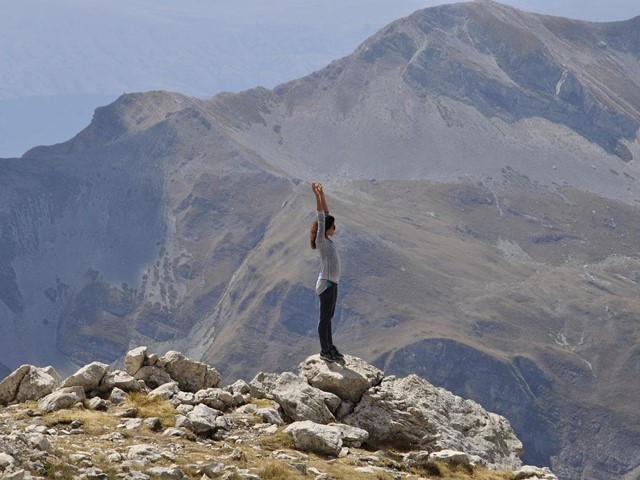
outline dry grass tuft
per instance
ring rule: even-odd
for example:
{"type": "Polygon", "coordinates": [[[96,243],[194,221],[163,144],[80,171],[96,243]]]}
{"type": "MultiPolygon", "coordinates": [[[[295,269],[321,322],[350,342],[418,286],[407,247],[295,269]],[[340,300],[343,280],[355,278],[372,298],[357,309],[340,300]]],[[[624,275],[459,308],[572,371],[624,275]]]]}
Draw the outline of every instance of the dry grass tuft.
{"type": "Polygon", "coordinates": [[[279,408],[279,405],[271,400],[267,399],[265,399],[251,398],[250,402],[254,404],[259,408],[279,408]]]}
{"type": "Polygon", "coordinates": [[[393,480],[395,479],[394,475],[385,471],[369,472],[361,472],[354,470],[353,466],[338,462],[333,463],[326,463],[315,466],[322,471],[327,473],[332,478],[338,479],[359,480],[393,480]]]}
{"type": "Polygon", "coordinates": [[[136,408],[138,412],[137,416],[140,418],[158,417],[160,420],[163,427],[171,427],[175,426],[175,420],[178,413],[176,409],[173,406],[163,399],[159,397],[150,397],[144,393],[136,392],[132,392],[129,396],[126,406],[136,408]]]}
{"type": "Polygon", "coordinates": [[[83,430],[89,435],[101,435],[108,431],[114,431],[121,420],[104,412],[82,409],[71,409],[69,410],[60,410],[44,414],[43,416],[45,423],[48,427],[53,427],[63,425],[69,425],[75,420],[81,421],[83,430]]]}
{"type": "Polygon", "coordinates": [[[281,462],[275,461],[269,461],[260,468],[258,472],[259,477],[264,480],[296,480],[306,478],[299,471],[281,462]]]}
{"type": "Polygon", "coordinates": [[[272,451],[284,449],[295,449],[295,446],[293,438],[291,435],[284,433],[284,427],[279,428],[277,432],[271,435],[266,436],[259,438],[257,442],[259,446],[267,450],[272,451]]]}
{"type": "Polygon", "coordinates": [[[425,475],[429,478],[440,478],[450,480],[513,480],[513,474],[508,472],[489,470],[482,467],[473,467],[466,465],[454,465],[444,462],[430,462],[422,467],[411,469],[412,473],[423,476],[425,475]]]}

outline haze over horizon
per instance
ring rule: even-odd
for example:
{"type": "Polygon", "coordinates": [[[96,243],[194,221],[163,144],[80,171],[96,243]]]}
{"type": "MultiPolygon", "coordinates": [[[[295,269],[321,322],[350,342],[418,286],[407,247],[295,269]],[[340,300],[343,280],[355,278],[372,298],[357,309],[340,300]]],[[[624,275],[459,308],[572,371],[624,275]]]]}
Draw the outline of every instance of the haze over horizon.
{"type": "MultiPolygon", "coordinates": [[[[26,0],[8,5],[0,21],[0,38],[6,47],[0,55],[0,60],[5,67],[0,75],[0,157],[18,157],[31,147],[62,142],[72,137],[89,123],[96,107],[110,103],[124,92],[168,90],[202,98],[213,96],[222,91],[240,91],[259,86],[268,88],[304,76],[353,51],[358,45],[385,25],[418,9],[456,2],[437,0],[406,0],[395,2],[380,0],[357,0],[310,2],[277,1],[266,3],[253,0],[240,4],[226,0],[213,3],[191,0],[176,5],[167,0],[158,1],[142,0],[133,4],[120,0],[106,4],[96,1],[61,0],[53,4],[39,0],[26,0]]],[[[527,11],[593,21],[624,20],[640,14],[640,6],[632,0],[618,0],[604,4],[598,1],[506,0],[502,3],[527,11]]]]}

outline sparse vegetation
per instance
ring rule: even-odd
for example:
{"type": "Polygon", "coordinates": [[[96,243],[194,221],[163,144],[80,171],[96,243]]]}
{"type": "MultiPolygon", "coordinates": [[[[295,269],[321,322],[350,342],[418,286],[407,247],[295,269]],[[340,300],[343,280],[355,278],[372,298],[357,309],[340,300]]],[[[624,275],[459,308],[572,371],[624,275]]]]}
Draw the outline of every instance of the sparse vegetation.
{"type": "Polygon", "coordinates": [[[138,392],[133,392],[129,395],[129,399],[127,406],[135,407],[138,411],[137,416],[141,418],[146,418],[155,417],[159,418],[163,427],[167,427],[174,426],[177,413],[178,413],[174,407],[160,397],[149,397],[148,395],[138,392]]]}
{"type": "Polygon", "coordinates": [[[470,479],[479,480],[513,480],[514,476],[511,472],[504,472],[488,470],[482,467],[473,467],[466,465],[454,465],[444,462],[434,462],[426,467],[425,473],[434,477],[450,480],[466,480],[470,479]],[[438,473],[430,473],[433,471],[438,473]]]}
{"type": "Polygon", "coordinates": [[[268,399],[264,399],[252,398],[251,401],[254,404],[259,408],[279,408],[278,404],[268,399]]]}
{"type": "Polygon", "coordinates": [[[79,408],[65,410],[59,410],[51,413],[47,413],[43,415],[45,423],[48,427],[53,427],[66,426],[71,427],[74,422],[79,422],[82,428],[87,435],[101,435],[108,431],[115,430],[121,419],[107,413],[79,408]]]}
{"type": "Polygon", "coordinates": [[[299,471],[282,462],[272,461],[268,461],[258,471],[258,475],[264,480],[296,480],[306,478],[299,471]]]}
{"type": "Polygon", "coordinates": [[[262,437],[258,441],[258,445],[268,450],[273,451],[283,449],[294,449],[294,442],[292,436],[284,433],[284,427],[278,429],[276,433],[262,437]]]}
{"type": "MultiPolygon", "coordinates": [[[[71,408],[42,415],[45,426],[59,431],[76,429],[74,434],[47,436],[57,454],[48,458],[40,475],[61,480],[74,479],[85,460],[78,456],[86,455],[93,466],[101,471],[111,480],[117,480],[119,471],[118,462],[109,458],[114,455],[126,458],[130,447],[148,443],[169,454],[151,465],[140,465],[137,469],[148,474],[151,467],[175,465],[183,471],[187,478],[197,480],[202,478],[202,464],[224,463],[228,480],[243,478],[237,469],[245,469],[265,480],[297,480],[309,477],[301,472],[313,468],[335,480],[394,480],[396,472],[404,471],[406,480],[428,479],[469,480],[513,480],[512,473],[491,471],[482,468],[458,467],[436,461],[420,468],[405,469],[401,453],[391,450],[382,455],[376,455],[369,451],[352,448],[346,457],[329,459],[320,455],[295,451],[293,437],[283,432],[284,426],[271,435],[253,428],[252,414],[228,413],[234,423],[233,436],[226,440],[215,441],[199,438],[163,437],[160,433],[144,428],[130,430],[119,428],[123,420],[110,412],[94,411],[82,408],[71,408]],[[275,451],[294,460],[281,460],[273,455],[275,451]],[[302,471],[291,465],[300,463],[302,471]],[[119,434],[114,441],[111,434],[119,434]]],[[[123,407],[136,407],[140,418],[157,417],[162,419],[163,425],[174,425],[177,412],[168,402],[139,393],[131,395],[129,401],[123,407]]],[[[33,420],[36,403],[30,402],[12,411],[13,418],[24,426],[33,420]]],[[[260,401],[261,406],[273,406],[267,401],[260,401]]]]}

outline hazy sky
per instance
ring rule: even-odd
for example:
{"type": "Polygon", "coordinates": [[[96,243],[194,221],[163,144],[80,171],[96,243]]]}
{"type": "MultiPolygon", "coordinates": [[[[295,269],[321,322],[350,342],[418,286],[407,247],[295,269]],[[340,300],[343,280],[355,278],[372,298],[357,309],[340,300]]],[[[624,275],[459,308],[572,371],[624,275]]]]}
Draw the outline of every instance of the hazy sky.
{"type": "MultiPolygon", "coordinates": [[[[0,157],[21,155],[28,147],[66,140],[88,124],[95,107],[111,102],[122,93],[163,89],[205,98],[222,91],[239,91],[258,86],[269,87],[304,76],[353,51],[358,45],[385,25],[418,9],[454,2],[431,0],[0,0],[1,11],[0,20],[0,66],[0,157]]],[[[640,15],[640,0],[503,0],[505,4],[524,10],[591,21],[625,20],[640,15]]]]}
{"type": "MultiPolygon", "coordinates": [[[[0,0],[3,10],[0,20],[0,99],[56,94],[97,94],[160,88],[201,96],[213,95],[221,90],[240,90],[259,85],[267,87],[305,75],[350,52],[359,44],[385,25],[418,9],[453,2],[445,0],[97,0],[0,0]]],[[[593,21],[607,21],[627,19],[640,14],[640,0],[504,0],[503,3],[525,10],[593,21]]]]}

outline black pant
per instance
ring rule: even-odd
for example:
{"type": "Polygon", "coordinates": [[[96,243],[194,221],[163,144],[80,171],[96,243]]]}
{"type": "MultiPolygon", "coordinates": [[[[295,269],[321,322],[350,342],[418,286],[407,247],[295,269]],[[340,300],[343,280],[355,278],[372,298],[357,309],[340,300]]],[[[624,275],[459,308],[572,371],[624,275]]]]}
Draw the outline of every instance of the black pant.
{"type": "Polygon", "coordinates": [[[327,282],[331,285],[319,295],[320,303],[320,310],[318,330],[321,348],[322,352],[328,352],[333,345],[332,336],[332,318],[335,312],[338,290],[338,284],[331,282],[327,282]]]}

